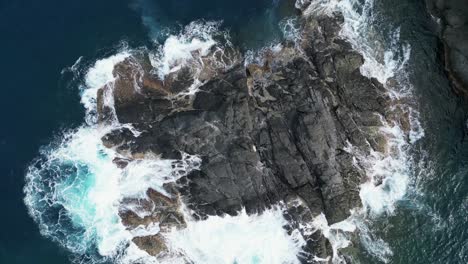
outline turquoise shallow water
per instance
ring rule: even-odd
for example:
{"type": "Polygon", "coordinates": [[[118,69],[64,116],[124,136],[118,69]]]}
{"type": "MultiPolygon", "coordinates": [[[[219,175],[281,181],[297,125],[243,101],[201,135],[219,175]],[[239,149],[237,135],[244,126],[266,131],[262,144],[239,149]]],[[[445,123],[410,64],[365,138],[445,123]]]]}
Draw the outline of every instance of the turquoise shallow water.
{"type": "MultiPolygon", "coordinates": [[[[217,1],[213,0],[193,1],[83,1],[67,2],[50,0],[38,1],[19,0],[0,3],[0,33],[3,37],[0,43],[0,54],[4,62],[0,65],[3,99],[0,109],[3,124],[0,134],[1,175],[0,196],[4,204],[0,232],[0,263],[36,264],[58,264],[69,263],[70,254],[55,243],[40,236],[37,225],[30,218],[23,203],[23,179],[27,167],[38,154],[38,150],[52,142],[59,142],[62,130],[79,126],[83,121],[84,111],[79,103],[78,86],[80,80],[68,72],[61,73],[63,69],[73,64],[82,55],[84,67],[91,65],[96,59],[113,53],[124,41],[132,47],[153,46],[152,41],[164,39],[161,29],[177,29],[195,19],[224,20],[224,28],[229,28],[234,42],[245,49],[260,47],[278,38],[280,34],[277,25],[283,16],[291,12],[282,1],[217,1]]],[[[411,58],[409,62],[409,77],[414,89],[426,135],[411,152],[419,164],[413,168],[410,190],[406,198],[399,203],[395,215],[378,217],[372,224],[376,234],[386,241],[392,249],[391,263],[468,263],[468,153],[467,102],[453,94],[435,51],[439,44],[435,35],[436,23],[425,11],[423,0],[396,1],[384,0],[375,5],[375,11],[381,22],[376,25],[382,37],[391,40],[390,31],[400,26],[401,40],[411,45],[411,58]]],[[[86,195],[87,187],[93,184],[93,176],[86,164],[78,165],[74,164],[61,164],[60,170],[69,170],[70,178],[64,179],[63,191],[68,203],[76,202],[75,207],[92,211],[91,206],[77,197],[86,195]]],[[[360,254],[360,263],[374,263],[378,261],[363,250],[360,254]]],[[[85,219],[77,218],[68,223],[68,228],[79,230],[85,219]]],[[[69,241],[84,242],[79,236],[69,241]]]]}

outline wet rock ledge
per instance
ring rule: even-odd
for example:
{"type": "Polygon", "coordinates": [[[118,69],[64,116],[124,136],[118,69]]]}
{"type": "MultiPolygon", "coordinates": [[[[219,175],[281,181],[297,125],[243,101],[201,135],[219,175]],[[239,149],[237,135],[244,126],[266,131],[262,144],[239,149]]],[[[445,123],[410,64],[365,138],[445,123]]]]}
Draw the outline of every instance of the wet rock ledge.
{"type": "MultiPolygon", "coordinates": [[[[365,154],[373,150],[385,152],[386,140],[377,132],[389,103],[384,87],[376,80],[362,76],[359,69],[363,62],[362,56],[352,49],[349,43],[337,36],[343,20],[339,13],[332,16],[318,16],[302,17],[299,23],[301,30],[296,42],[285,42],[280,46],[265,50],[257,63],[248,63],[234,50],[225,53],[226,58],[217,58],[231,62],[225,67],[214,67],[212,62],[213,54],[200,58],[194,52],[194,60],[206,60],[202,68],[194,70],[192,66],[186,66],[160,80],[152,71],[146,52],[137,53],[117,65],[113,73],[116,78],[115,84],[105,86],[98,92],[99,121],[109,123],[115,108],[115,115],[120,123],[131,123],[142,135],[136,136],[126,128],[115,130],[102,138],[107,147],[114,148],[126,159],[131,160],[150,154],[166,159],[181,159],[181,153],[197,155],[202,159],[201,166],[169,187],[172,198],[165,198],[151,190],[147,191],[150,202],[142,208],[152,217],[140,217],[127,206],[120,212],[125,225],[131,228],[157,221],[181,228],[186,224],[176,208],[180,198],[193,211],[194,217],[202,219],[210,215],[235,214],[245,206],[248,213],[259,212],[281,202],[289,209],[285,214],[290,223],[290,229],[298,227],[300,223],[310,223],[314,217],[323,212],[330,224],[346,219],[353,208],[360,207],[359,186],[367,178],[349,151],[349,146],[365,154]],[[187,91],[194,88],[194,77],[200,81],[197,92],[193,95],[187,91]],[[113,108],[104,102],[105,95],[114,97],[113,108]]],[[[319,231],[311,233],[301,229],[308,243],[304,260],[332,255],[331,247],[319,231]]],[[[152,255],[162,254],[165,250],[160,235],[137,238],[133,241],[152,255]]],[[[125,166],[125,159],[115,161],[118,166],[125,166]]]]}

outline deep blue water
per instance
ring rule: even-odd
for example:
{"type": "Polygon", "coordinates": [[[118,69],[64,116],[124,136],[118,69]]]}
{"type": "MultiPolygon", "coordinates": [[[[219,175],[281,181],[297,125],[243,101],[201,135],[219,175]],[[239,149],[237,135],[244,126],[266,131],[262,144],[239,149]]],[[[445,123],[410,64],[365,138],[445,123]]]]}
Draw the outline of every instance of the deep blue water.
{"type": "Polygon", "coordinates": [[[37,155],[40,147],[47,144],[53,135],[58,133],[62,128],[74,126],[82,122],[83,115],[76,87],[67,87],[67,81],[61,74],[62,69],[73,64],[79,56],[92,57],[99,55],[122,40],[126,40],[137,43],[142,40],[146,33],[141,26],[139,13],[129,12],[127,3],[123,1],[59,1],[51,0],[43,1],[17,0],[0,3],[0,56],[2,60],[0,67],[2,99],[0,106],[1,125],[0,136],[0,175],[1,179],[0,196],[3,206],[0,223],[0,264],[30,264],[37,263],[62,264],[67,263],[67,253],[54,243],[40,236],[37,226],[28,215],[23,200],[22,189],[26,167],[37,155]]]}
{"type": "MultiPolygon", "coordinates": [[[[0,87],[2,94],[0,106],[0,200],[2,204],[0,218],[0,264],[69,264],[67,252],[39,234],[39,228],[28,215],[23,200],[24,175],[29,164],[38,154],[40,147],[46,145],[64,129],[80,125],[83,121],[83,109],[79,102],[78,90],[68,73],[61,74],[63,69],[73,64],[82,55],[85,63],[92,63],[98,58],[111,53],[124,42],[133,47],[149,46],[163,28],[176,28],[197,19],[224,20],[224,26],[230,29],[234,43],[246,49],[259,47],[279,37],[277,22],[291,11],[285,1],[263,0],[254,1],[186,0],[171,1],[141,0],[130,1],[114,0],[72,0],[68,1],[48,0],[0,0],[0,87]]],[[[410,77],[420,104],[421,119],[427,135],[418,147],[423,150],[414,153],[422,162],[420,173],[413,179],[412,190],[406,200],[401,203],[396,215],[383,220],[375,227],[394,250],[393,263],[468,263],[468,154],[467,103],[452,92],[435,51],[438,45],[434,30],[436,25],[424,11],[424,0],[396,1],[384,0],[376,8],[382,10],[383,26],[390,22],[401,27],[402,40],[411,44],[412,50],[410,77]]],[[[375,263],[375,259],[364,254],[362,263],[375,263]]]]}

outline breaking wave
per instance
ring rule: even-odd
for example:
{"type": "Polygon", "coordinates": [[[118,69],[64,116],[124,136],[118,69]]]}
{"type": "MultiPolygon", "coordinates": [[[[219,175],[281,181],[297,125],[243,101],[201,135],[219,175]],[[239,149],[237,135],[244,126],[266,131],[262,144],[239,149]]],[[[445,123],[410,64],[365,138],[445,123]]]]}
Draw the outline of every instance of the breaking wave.
{"type": "Polygon", "coordinates": [[[208,55],[212,48],[219,43],[213,38],[214,34],[219,32],[220,22],[211,22],[201,23],[191,22],[179,35],[170,35],[156,53],[153,53],[151,57],[151,62],[160,78],[163,79],[167,75],[178,70],[183,66],[190,61],[195,60],[208,55]]]}
{"type": "Polygon", "coordinates": [[[219,263],[249,263],[256,264],[260,263],[279,264],[289,263],[294,264],[300,263],[297,257],[301,252],[301,249],[306,243],[300,234],[298,230],[294,230],[292,234],[288,235],[283,227],[289,223],[284,219],[282,210],[278,207],[266,211],[259,215],[248,215],[244,210],[236,216],[215,217],[210,217],[203,221],[189,221],[186,229],[179,230],[175,230],[167,235],[170,246],[173,252],[180,252],[194,263],[218,264],[219,263]]]}
{"type": "Polygon", "coordinates": [[[240,56],[234,49],[230,40],[228,32],[220,30],[221,22],[207,21],[196,21],[186,25],[179,34],[170,34],[161,46],[153,52],[150,52],[150,61],[153,68],[152,72],[162,80],[174,73],[184,69],[189,71],[193,80],[193,83],[184,94],[188,94],[193,95],[202,84],[211,76],[220,70],[225,70],[230,68],[239,61],[240,56]]]}

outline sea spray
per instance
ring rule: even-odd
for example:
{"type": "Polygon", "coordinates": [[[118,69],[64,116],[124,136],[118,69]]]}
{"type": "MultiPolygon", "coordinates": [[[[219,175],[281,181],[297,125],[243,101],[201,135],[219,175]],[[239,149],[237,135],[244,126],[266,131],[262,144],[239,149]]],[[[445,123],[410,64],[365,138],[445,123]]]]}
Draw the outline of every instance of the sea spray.
{"type": "Polygon", "coordinates": [[[344,259],[339,255],[339,250],[347,247],[352,243],[347,237],[345,233],[351,233],[355,231],[356,227],[352,221],[348,220],[329,225],[327,219],[323,213],[314,218],[313,222],[310,224],[311,232],[321,231],[323,235],[327,238],[330,243],[332,247],[333,253],[332,260],[336,263],[345,263],[344,259]]]}
{"type": "Polygon", "coordinates": [[[115,78],[113,74],[114,66],[123,61],[130,56],[129,51],[125,50],[104,59],[97,60],[93,66],[88,71],[85,77],[85,83],[81,87],[81,102],[86,110],[85,120],[88,125],[97,124],[97,96],[98,90],[104,87],[105,85],[110,86],[111,89],[106,89],[104,104],[112,110],[115,117],[115,110],[113,106],[113,95],[111,94],[113,85],[115,78]]]}
{"type": "Polygon", "coordinates": [[[213,34],[219,30],[220,23],[214,22],[210,22],[203,24],[193,22],[185,28],[184,32],[178,35],[170,35],[159,49],[157,53],[154,53],[151,59],[152,64],[161,79],[164,79],[165,76],[180,69],[185,64],[197,56],[207,56],[212,47],[219,43],[213,39],[213,34]]]}

